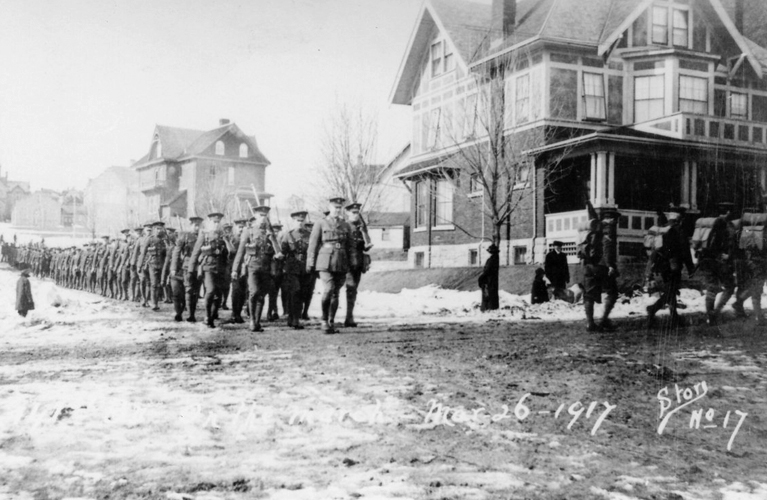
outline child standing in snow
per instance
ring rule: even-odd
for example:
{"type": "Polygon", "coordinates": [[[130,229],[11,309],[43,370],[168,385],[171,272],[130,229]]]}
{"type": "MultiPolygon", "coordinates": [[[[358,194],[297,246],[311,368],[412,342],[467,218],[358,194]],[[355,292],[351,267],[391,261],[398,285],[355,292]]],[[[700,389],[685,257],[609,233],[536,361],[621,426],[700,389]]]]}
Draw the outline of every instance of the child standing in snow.
{"type": "Polygon", "coordinates": [[[531,304],[537,304],[549,301],[549,297],[546,284],[544,280],[544,276],[545,272],[543,268],[537,268],[535,272],[535,277],[532,285],[531,296],[531,304]]]}
{"type": "Polygon", "coordinates": [[[21,273],[21,275],[17,283],[16,294],[16,309],[21,317],[26,317],[28,310],[34,310],[34,303],[31,291],[31,286],[28,279],[29,275],[29,271],[25,269],[21,273]]]}

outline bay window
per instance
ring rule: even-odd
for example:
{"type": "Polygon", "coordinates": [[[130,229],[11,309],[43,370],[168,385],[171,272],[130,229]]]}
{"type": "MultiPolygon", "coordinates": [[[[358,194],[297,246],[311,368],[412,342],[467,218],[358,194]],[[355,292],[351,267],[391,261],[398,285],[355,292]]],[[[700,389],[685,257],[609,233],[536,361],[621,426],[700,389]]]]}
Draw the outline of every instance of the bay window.
{"type": "Polygon", "coordinates": [[[415,191],[416,191],[415,227],[418,228],[426,227],[428,222],[429,206],[429,186],[430,180],[426,179],[417,182],[415,191]]]}
{"type": "Polygon", "coordinates": [[[664,116],[665,91],[665,79],[663,75],[654,75],[650,76],[635,77],[634,120],[635,123],[643,122],[664,116]]]}
{"type": "Polygon", "coordinates": [[[731,110],[730,114],[731,118],[741,119],[745,120],[748,119],[748,98],[747,94],[732,92],[731,95],[731,110]]]}
{"type": "Polygon", "coordinates": [[[606,117],[605,92],[604,85],[604,78],[602,74],[589,73],[583,72],[583,81],[584,115],[586,119],[591,119],[604,120],[606,117]]]}
{"type": "Polygon", "coordinates": [[[652,8],[652,43],[664,45],[668,44],[668,9],[665,7],[656,7],[658,6],[652,8]]]}
{"type": "Polygon", "coordinates": [[[708,80],[704,78],[699,78],[687,76],[680,76],[679,81],[679,111],[684,112],[703,114],[708,114],[708,80]]]}

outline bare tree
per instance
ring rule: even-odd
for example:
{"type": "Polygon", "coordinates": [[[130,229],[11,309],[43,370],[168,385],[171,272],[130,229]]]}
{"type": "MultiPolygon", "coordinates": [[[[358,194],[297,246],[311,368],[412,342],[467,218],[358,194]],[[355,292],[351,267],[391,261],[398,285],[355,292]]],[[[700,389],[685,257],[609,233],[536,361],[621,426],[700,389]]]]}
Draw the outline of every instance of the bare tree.
{"type": "Polygon", "coordinates": [[[379,209],[383,188],[380,177],[383,169],[381,165],[375,164],[378,135],[378,118],[376,114],[365,110],[362,106],[339,103],[324,124],[321,146],[321,158],[316,170],[321,189],[315,192],[311,201],[319,207],[324,208],[327,195],[340,195],[346,197],[347,201],[360,203],[368,211],[379,209]]]}
{"type": "MultiPolygon", "coordinates": [[[[452,183],[454,195],[468,197],[481,205],[482,228],[464,227],[452,220],[446,221],[470,236],[490,241],[500,247],[504,230],[509,243],[513,216],[522,208],[533,211],[527,204],[533,201],[536,192],[542,192],[564,173],[561,160],[567,155],[564,151],[545,157],[533,158],[527,152],[561,138],[556,136],[562,132],[543,126],[515,127],[525,121],[531,122],[543,116],[542,104],[533,97],[539,89],[532,89],[532,82],[528,81],[527,99],[508,102],[506,93],[507,77],[515,66],[514,56],[510,56],[504,61],[497,61],[497,66],[473,73],[473,86],[477,93],[469,92],[452,112],[430,118],[427,147],[444,148],[448,155],[438,173],[452,183]],[[490,222],[490,236],[484,235],[485,220],[490,222]],[[511,124],[511,116],[517,116],[517,124],[511,124]]],[[[439,197],[441,193],[431,193],[432,197],[439,197]]],[[[437,225],[440,216],[437,209],[437,225]]],[[[494,277],[497,282],[497,268],[494,277]]]]}
{"type": "Polygon", "coordinates": [[[226,170],[217,168],[215,175],[210,175],[208,181],[201,184],[195,196],[195,205],[194,209],[196,214],[204,217],[207,214],[216,211],[223,213],[226,217],[230,219],[234,216],[240,216],[240,210],[246,211],[247,207],[238,204],[235,187],[228,184],[228,179],[226,174],[226,170]]]}

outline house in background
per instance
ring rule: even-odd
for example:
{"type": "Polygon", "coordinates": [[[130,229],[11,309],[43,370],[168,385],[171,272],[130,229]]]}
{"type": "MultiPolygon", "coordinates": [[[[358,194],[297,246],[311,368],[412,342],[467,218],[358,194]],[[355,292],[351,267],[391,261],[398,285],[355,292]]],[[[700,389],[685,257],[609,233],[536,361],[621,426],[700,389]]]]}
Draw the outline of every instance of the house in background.
{"type": "Polygon", "coordinates": [[[113,166],[106,169],[100,174],[89,181],[84,193],[84,204],[87,214],[87,221],[85,225],[95,234],[103,234],[116,235],[121,230],[127,227],[132,228],[144,222],[139,216],[140,208],[143,196],[139,190],[138,173],[129,167],[113,166]]]}
{"type": "Polygon", "coordinates": [[[30,194],[30,187],[29,182],[23,181],[13,181],[8,179],[8,174],[6,171],[3,176],[0,176],[0,220],[10,220],[15,204],[21,199],[30,194]]]}
{"type": "Polygon", "coordinates": [[[203,216],[213,210],[229,213],[237,212],[239,203],[249,202],[254,204],[257,196],[261,203],[266,203],[272,195],[265,192],[265,170],[270,163],[259,149],[254,136],[248,136],[235,124],[226,119],[221,119],[219,127],[208,131],[202,131],[156,125],[148,153],[130,167],[138,174],[138,189],[144,196],[140,216],[142,220],[163,217],[167,222],[177,217],[186,218],[194,214],[203,216]],[[252,185],[256,191],[254,195],[252,185]]]}
{"type": "Polygon", "coordinates": [[[51,230],[60,229],[62,225],[62,208],[60,200],[60,195],[54,191],[44,189],[33,193],[19,200],[14,207],[11,220],[14,227],[25,228],[46,229],[51,230]]]}
{"type": "Polygon", "coordinates": [[[413,193],[410,261],[412,266],[465,266],[476,252],[482,259],[492,228],[482,205],[483,190],[469,177],[458,153],[464,148],[488,143],[480,124],[491,111],[478,105],[480,94],[490,88],[491,102],[500,104],[503,132],[508,141],[524,142],[525,137],[541,138],[521,152],[520,177],[507,180],[503,188],[525,195],[502,231],[501,262],[514,265],[542,261],[553,240],[562,240],[573,262],[578,225],[586,219],[585,205],[588,200],[599,210],[616,207],[622,215],[619,225],[619,255],[624,262],[642,256],[642,235],[656,222],[655,210],[675,203],[686,207],[693,217],[711,214],[719,201],[734,201],[738,208],[759,205],[761,193],[767,192],[767,38],[764,27],[753,19],[765,19],[766,2],[743,0],[494,0],[488,4],[465,0],[426,0],[419,14],[391,96],[391,103],[410,106],[413,111],[412,155],[397,176],[410,184],[413,193]]]}

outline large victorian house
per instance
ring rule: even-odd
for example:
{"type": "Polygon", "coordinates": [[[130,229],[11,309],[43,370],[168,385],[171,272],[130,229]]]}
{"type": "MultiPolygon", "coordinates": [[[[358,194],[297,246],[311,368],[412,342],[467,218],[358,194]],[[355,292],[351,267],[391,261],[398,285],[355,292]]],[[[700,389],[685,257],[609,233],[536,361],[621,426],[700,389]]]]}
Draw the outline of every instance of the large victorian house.
{"type": "Polygon", "coordinates": [[[695,216],[711,214],[719,201],[734,201],[739,208],[759,206],[767,178],[767,39],[760,31],[767,3],[759,0],[495,0],[487,4],[468,0],[425,0],[392,91],[392,103],[412,106],[414,120],[411,157],[398,176],[410,185],[412,195],[411,263],[416,266],[462,266],[481,263],[490,232],[482,206],[483,189],[463,177],[455,151],[484,139],[475,126],[488,112],[477,97],[485,85],[501,89],[504,133],[511,138],[536,131],[537,143],[528,143],[519,156],[528,159],[529,169],[518,169],[525,177],[506,184],[509,189],[529,193],[505,222],[501,244],[502,264],[540,263],[554,239],[565,242],[565,250],[574,259],[578,225],[586,219],[585,202],[590,201],[598,210],[613,206],[620,211],[619,252],[624,262],[641,256],[643,235],[655,222],[656,210],[674,204],[685,206],[695,216]]]}
{"type": "Polygon", "coordinates": [[[203,216],[212,211],[220,211],[231,215],[248,214],[247,202],[254,203],[257,199],[263,204],[272,196],[264,192],[266,168],[270,163],[258,148],[255,137],[246,135],[238,126],[223,118],[219,127],[209,131],[202,131],[157,125],[147,154],[131,166],[138,174],[139,189],[145,197],[140,218],[161,218],[167,221],[199,214],[203,216]]]}

